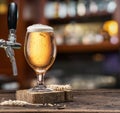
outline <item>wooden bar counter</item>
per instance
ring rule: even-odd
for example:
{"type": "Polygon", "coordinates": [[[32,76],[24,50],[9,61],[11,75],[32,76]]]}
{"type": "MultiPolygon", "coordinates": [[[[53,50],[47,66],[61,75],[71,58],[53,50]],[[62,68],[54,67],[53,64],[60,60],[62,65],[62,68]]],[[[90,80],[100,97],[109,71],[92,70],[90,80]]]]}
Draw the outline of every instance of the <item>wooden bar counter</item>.
{"type": "MultiPolygon", "coordinates": [[[[95,90],[82,90],[74,91],[74,101],[72,102],[59,103],[60,105],[64,105],[66,107],[64,108],[58,108],[55,106],[28,106],[30,105],[22,106],[0,106],[0,112],[5,113],[120,113],[120,90],[116,89],[97,89],[95,90]]],[[[10,99],[15,100],[15,92],[3,92],[3,90],[0,94],[0,100],[8,100],[10,99]]]]}

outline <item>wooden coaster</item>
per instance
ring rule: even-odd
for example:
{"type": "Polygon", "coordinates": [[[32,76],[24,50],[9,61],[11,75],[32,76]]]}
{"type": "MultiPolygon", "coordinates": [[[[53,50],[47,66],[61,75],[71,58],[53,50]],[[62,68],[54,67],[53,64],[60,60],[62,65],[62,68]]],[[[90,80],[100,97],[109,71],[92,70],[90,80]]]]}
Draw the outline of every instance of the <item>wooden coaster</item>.
{"type": "Polygon", "coordinates": [[[58,91],[44,92],[34,92],[27,90],[19,90],[17,91],[16,92],[16,99],[18,100],[25,101],[31,103],[37,103],[35,104],[39,103],[43,103],[41,104],[48,103],[56,103],[69,101],[73,101],[73,96],[72,91],[58,91]]]}
{"type": "Polygon", "coordinates": [[[64,97],[65,95],[65,100],[66,102],[73,101],[73,92],[71,90],[67,90],[63,92],[65,93],[64,97]]]}

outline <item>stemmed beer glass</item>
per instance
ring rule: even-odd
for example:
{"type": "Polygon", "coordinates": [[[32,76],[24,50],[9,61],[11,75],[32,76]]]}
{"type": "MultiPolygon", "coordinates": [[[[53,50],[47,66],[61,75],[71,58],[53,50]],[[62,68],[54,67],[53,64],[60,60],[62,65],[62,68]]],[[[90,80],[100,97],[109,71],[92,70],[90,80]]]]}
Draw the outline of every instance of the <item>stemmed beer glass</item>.
{"type": "Polygon", "coordinates": [[[54,35],[54,31],[52,27],[46,25],[38,24],[35,24],[33,25],[27,27],[26,37],[25,35],[24,51],[25,57],[28,63],[32,69],[36,72],[37,78],[37,86],[34,87],[29,90],[33,91],[49,91],[49,89],[47,89],[44,83],[44,77],[46,72],[52,65],[55,59],[56,55],[56,44],[54,35]]]}

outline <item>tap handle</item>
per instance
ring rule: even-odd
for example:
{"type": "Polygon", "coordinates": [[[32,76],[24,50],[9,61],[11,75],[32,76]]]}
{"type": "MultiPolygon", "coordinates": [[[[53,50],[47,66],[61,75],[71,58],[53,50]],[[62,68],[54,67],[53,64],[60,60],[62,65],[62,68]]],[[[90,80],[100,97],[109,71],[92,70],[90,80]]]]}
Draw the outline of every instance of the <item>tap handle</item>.
{"type": "Polygon", "coordinates": [[[17,4],[15,2],[11,2],[8,7],[8,26],[9,30],[12,29],[16,29],[17,19],[17,4]]]}

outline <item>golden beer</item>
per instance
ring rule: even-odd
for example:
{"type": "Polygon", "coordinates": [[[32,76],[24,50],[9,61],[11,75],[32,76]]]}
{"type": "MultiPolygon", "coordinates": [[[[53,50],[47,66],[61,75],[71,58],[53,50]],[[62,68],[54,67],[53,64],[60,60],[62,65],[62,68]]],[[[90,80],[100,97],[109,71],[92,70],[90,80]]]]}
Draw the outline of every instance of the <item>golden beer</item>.
{"type": "Polygon", "coordinates": [[[39,88],[36,86],[35,90],[36,88],[36,90],[42,87],[40,86],[44,84],[44,82],[43,77],[46,71],[50,68],[54,61],[56,56],[56,46],[55,39],[53,31],[53,28],[49,26],[38,24],[34,24],[36,25],[29,26],[27,29],[25,40],[24,51],[25,57],[28,63],[31,67],[36,73],[38,77],[38,82],[39,88]]]}

